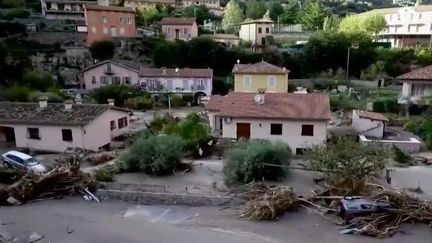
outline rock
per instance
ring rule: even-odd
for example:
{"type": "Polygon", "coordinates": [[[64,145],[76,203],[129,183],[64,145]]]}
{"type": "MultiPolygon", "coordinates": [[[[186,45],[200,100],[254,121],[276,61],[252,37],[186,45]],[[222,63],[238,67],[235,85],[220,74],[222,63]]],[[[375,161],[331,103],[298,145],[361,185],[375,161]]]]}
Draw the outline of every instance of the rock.
{"type": "Polygon", "coordinates": [[[12,240],[13,237],[12,236],[5,228],[6,227],[0,227],[0,243],[2,239],[3,240],[8,241],[12,240]]]}
{"type": "Polygon", "coordinates": [[[15,243],[33,243],[39,241],[45,237],[35,232],[26,232],[26,233],[19,235],[13,238],[12,242],[15,243]]]}
{"type": "Polygon", "coordinates": [[[13,197],[9,197],[7,200],[8,203],[12,205],[18,205],[22,204],[21,202],[13,197]]]}

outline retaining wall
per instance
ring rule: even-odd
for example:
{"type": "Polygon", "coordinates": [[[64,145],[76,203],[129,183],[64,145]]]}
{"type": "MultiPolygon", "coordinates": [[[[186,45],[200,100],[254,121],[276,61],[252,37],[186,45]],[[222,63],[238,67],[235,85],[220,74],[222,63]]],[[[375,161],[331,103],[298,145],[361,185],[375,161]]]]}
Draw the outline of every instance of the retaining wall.
{"type": "Polygon", "coordinates": [[[404,151],[407,152],[411,153],[418,152],[421,150],[421,142],[414,138],[409,138],[411,139],[406,141],[400,140],[372,140],[368,139],[363,135],[359,135],[359,139],[361,143],[365,143],[378,142],[388,146],[395,146],[404,151]]]}

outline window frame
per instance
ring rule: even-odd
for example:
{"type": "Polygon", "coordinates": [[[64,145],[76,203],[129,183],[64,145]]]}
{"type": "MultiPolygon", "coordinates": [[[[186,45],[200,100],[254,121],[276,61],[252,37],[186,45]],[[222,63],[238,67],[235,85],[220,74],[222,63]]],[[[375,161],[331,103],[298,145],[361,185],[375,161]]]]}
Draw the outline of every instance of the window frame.
{"type": "Polygon", "coordinates": [[[37,140],[41,140],[40,131],[40,129],[38,128],[32,127],[28,127],[27,130],[27,137],[28,139],[37,140]],[[37,131],[37,136],[32,136],[35,135],[35,131],[37,131]],[[33,129],[33,133],[32,131],[33,129]]]}
{"type": "Polygon", "coordinates": [[[132,24],[132,18],[131,17],[127,17],[127,22],[128,24],[132,24]]]}
{"type": "Polygon", "coordinates": [[[270,28],[268,27],[266,27],[266,33],[270,33],[270,28]]]}
{"type": "Polygon", "coordinates": [[[123,118],[119,118],[118,121],[118,129],[121,129],[128,126],[128,122],[127,117],[121,117],[123,118]]]}
{"type": "Polygon", "coordinates": [[[102,23],[105,23],[103,24],[107,23],[107,16],[102,16],[102,23]]]}
{"type": "Polygon", "coordinates": [[[111,120],[110,123],[110,130],[112,131],[116,129],[117,128],[117,124],[116,124],[115,120],[111,120]]]}
{"type": "Polygon", "coordinates": [[[96,76],[92,76],[92,81],[91,82],[92,84],[96,84],[97,83],[96,76]]]}
{"type": "Polygon", "coordinates": [[[267,77],[268,85],[269,88],[276,88],[276,77],[277,76],[271,75],[267,77]],[[271,81],[273,81],[273,85],[271,85],[271,81]]]}
{"type": "Polygon", "coordinates": [[[270,135],[283,135],[283,124],[281,123],[271,123],[270,126],[270,135]]]}
{"type": "Polygon", "coordinates": [[[100,80],[101,84],[107,84],[108,83],[108,79],[107,76],[100,76],[100,80]]]}
{"type": "Polygon", "coordinates": [[[310,124],[302,124],[301,129],[301,136],[314,136],[314,125],[310,124]]]}
{"type": "Polygon", "coordinates": [[[260,27],[258,27],[258,33],[261,34],[262,32],[262,28],[260,27]]]}
{"type": "Polygon", "coordinates": [[[250,75],[245,75],[243,78],[243,86],[246,88],[251,88],[252,86],[252,79],[250,75]],[[247,82],[248,80],[248,86],[247,84],[246,80],[247,82]]]}
{"type": "Polygon", "coordinates": [[[62,137],[62,141],[67,142],[73,142],[73,134],[72,129],[61,129],[62,137]]]}

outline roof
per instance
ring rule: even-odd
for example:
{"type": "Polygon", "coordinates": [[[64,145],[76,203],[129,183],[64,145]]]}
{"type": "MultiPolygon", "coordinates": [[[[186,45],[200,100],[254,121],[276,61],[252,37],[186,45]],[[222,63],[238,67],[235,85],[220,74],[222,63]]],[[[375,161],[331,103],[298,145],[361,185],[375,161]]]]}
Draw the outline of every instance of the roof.
{"type": "Polygon", "coordinates": [[[256,93],[235,92],[231,92],[226,96],[211,96],[210,100],[206,106],[206,110],[218,111],[220,116],[226,117],[245,118],[277,119],[308,120],[330,120],[331,118],[329,97],[327,95],[319,93],[304,94],[284,93],[266,93],[265,95],[264,104],[258,105],[254,100],[256,93]]]}
{"type": "Polygon", "coordinates": [[[82,70],[82,72],[92,69],[104,64],[109,63],[123,67],[134,71],[139,72],[140,68],[140,66],[139,64],[124,60],[116,59],[109,59],[111,60],[107,60],[97,63],[82,70]]]}
{"type": "Polygon", "coordinates": [[[168,17],[164,17],[160,22],[161,25],[193,25],[195,22],[195,18],[178,18],[168,17]]]}
{"type": "Polygon", "coordinates": [[[153,3],[168,4],[175,4],[176,2],[176,0],[135,0],[131,1],[128,2],[136,2],[141,3],[139,2],[146,3],[153,3]]]}
{"type": "Polygon", "coordinates": [[[411,80],[416,81],[414,80],[427,81],[432,81],[432,65],[428,65],[430,66],[423,67],[399,76],[397,77],[395,79],[407,81],[411,80]]]}
{"type": "Polygon", "coordinates": [[[65,111],[65,105],[60,103],[48,103],[47,108],[40,108],[39,103],[7,102],[0,102],[0,124],[14,124],[37,125],[57,125],[76,126],[87,125],[107,110],[112,109],[127,112],[127,110],[106,105],[86,104],[81,105],[73,104],[70,111],[65,111]]]}
{"type": "Polygon", "coordinates": [[[131,8],[127,7],[111,6],[94,5],[86,4],[85,7],[86,10],[101,11],[109,11],[122,12],[126,12],[135,13],[135,11],[131,8]]]}
{"type": "Polygon", "coordinates": [[[237,36],[233,34],[204,34],[199,36],[205,38],[218,39],[233,39],[237,40],[241,39],[237,36]]]}
{"type": "Polygon", "coordinates": [[[398,13],[401,9],[408,8],[413,8],[418,12],[432,11],[432,5],[421,5],[417,6],[399,7],[376,9],[366,12],[362,13],[362,15],[367,14],[379,14],[383,15],[388,14],[394,14],[398,13]]]}
{"type": "Polygon", "coordinates": [[[24,160],[27,160],[33,158],[29,155],[18,151],[12,150],[13,151],[9,151],[4,154],[7,155],[5,154],[12,155],[13,155],[18,157],[24,160]]]}
{"type": "Polygon", "coordinates": [[[246,74],[255,73],[278,74],[284,74],[289,72],[290,71],[264,61],[263,61],[253,64],[235,64],[233,68],[232,73],[236,74],[240,74],[242,73],[246,74]]]}
{"type": "Polygon", "coordinates": [[[388,121],[388,120],[385,116],[380,113],[372,112],[368,111],[364,111],[356,110],[355,111],[360,118],[371,119],[369,120],[384,121],[388,121]]]}
{"type": "Polygon", "coordinates": [[[254,23],[267,23],[271,24],[275,22],[271,20],[266,18],[262,18],[258,19],[252,20],[247,20],[239,24],[242,25],[254,23]]]}
{"type": "Polygon", "coordinates": [[[213,75],[213,70],[208,68],[209,69],[198,69],[180,68],[176,69],[170,68],[142,68],[139,74],[140,77],[164,77],[162,76],[169,77],[190,77],[207,78],[211,78],[213,75]]]}

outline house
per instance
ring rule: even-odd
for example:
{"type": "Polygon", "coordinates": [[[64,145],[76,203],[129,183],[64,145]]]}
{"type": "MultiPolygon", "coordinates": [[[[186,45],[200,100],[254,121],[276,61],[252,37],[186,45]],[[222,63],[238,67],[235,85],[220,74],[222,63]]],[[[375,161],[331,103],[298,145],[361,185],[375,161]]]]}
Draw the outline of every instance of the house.
{"type": "Polygon", "coordinates": [[[91,45],[94,41],[107,40],[115,38],[132,38],[136,37],[135,15],[135,11],[133,9],[129,8],[113,6],[85,5],[85,19],[87,27],[87,37],[86,41],[87,45],[91,45]]]}
{"type": "Polygon", "coordinates": [[[187,41],[198,36],[198,27],[196,23],[195,18],[179,18],[165,17],[159,22],[162,28],[162,32],[167,40],[178,40],[176,39],[187,41]]]}
{"type": "Polygon", "coordinates": [[[139,86],[151,93],[170,92],[193,94],[196,96],[210,96],[212,92],[213,69],[200,69],[178,68],[173,69],[165,68],[142,68],[139,74],[139,86]]]}
{"type": "Polygon", "coordinates": [[[113,138],[118,136],[129,130],[129,115],[127,110],[119,108],[113,106],[114,101],[110,101],[111,105],[101,105],[74,103],[69,100],[63,104],[55,103],[47,103],[47,97],[41,97],[39,103],[0,102],[0,142],[10,142],[19,148],[26,148],[34,150],[57,152],[63,152],[69,148],[79,148],[93,151],[97,151],[102,148],[109,146],[113,138]]]}
{"type": "Polygon", "coordinates": [[[231,92],[226,96],[212,96],[205,109],[208,113],[211,128],[214,133],[224,138],[238,139],[242,138],[247,139],[261,139],[278,140],[287,143],[295,154],[301,153],[305,149],[312,145],[320,145],[325,144],[327,137],[327,124],[331,117],[329,99],[327,95],[315,93],[311,94],[275,93],[267,93],[261,92],[257,93],[231,92]]]}
{"type": "Polygon", "coordinates": [[[417,46],[429,47],[431,42],[432,33],[431,29],[432,15],[432,5],[419,5],[415,6],[408,6],[392,8],[376,9],[362,14],[377,14],[383,16],[386,21],[386,26],[385,30],[378,34],[377,38],[379,42],[387,42],[391,43],[391,46],[395,48],[410,47],[419,47],[417,46]]]}
{"type": "Polygon", "coordinates": [[[432,65],[430,65],[410,72],[397,77],[397,80],[402,83],[402,91],[398,103],[404,104],[408,101],[413,104],[424,104],[425,102],[424,98],[432,96],[432,65]]]}
{"type": "Polygon", "coordinates": [[[72,1],[54,0],[41,0],[41,6],[42,14],[46,19],[55,20],[85,20],[85,12],[84,5],[101,5],[108,6],[110,1],[104,0],[76,0],[72,1]]]}
{"type": "Polygon", "coordinates": [[[259,52],[266,48],[268,46],[272,44],[273,35],[272,34],[272,30],[274,22],[272,21],[266,13],[262,18],[254,20],[248,20],[244,22],[240,23],[240,27],[239,36],[242,40],[251,42],[253,50],[259,52]]]}
{"type": "Polygon", "coordinates": [[[353,110],[352,119],[352,126],[357,133],[364,136],[376,138],[381,139],[384,137],[384,134],[388,120],[385,116],[379,113],[374,112],[357,110],[353,110]]]}
{"type": "Polygon", "coordinates": [[[277,92],[288,92],[288,75],[289,71],[284,67],[282,68],[266,62],[262,61],[254,64],[240,64],[238,63],[234,65],[232,72],[234,76],[234,92],[255,92],[260,89],[265,89],[268,93],[277,92]]]}
{"type": "Polygon", "coordinates": [[[198,36],[201,38],[206,38],[214,40],[216,42],[221,43],[228,47],[238,46],[240,42],[240,38],[238,36],[231,34],[205,34],[198,36]]]}
{"type": "Polygon", "coordinates": [[[155,7],[158,5],[162,6],[166,6],[175,7],[176,5],[176,0],[125,0],[124,3],[124,7],[128,7],[136,10],[137,9],[143,9],[155,7]]]}
{"type": "Polygon", "coordinates": [[[122,60],[111,59],[111,60],[102,61],[92,66],[86,68],[82,71],[83,75],[83,84],[85,89],[89,90],[101,87],[102,86],[110,84],[126,84],[137,85],[139,82],[139,78],[140,66],[134,63],[122,60]]]}

